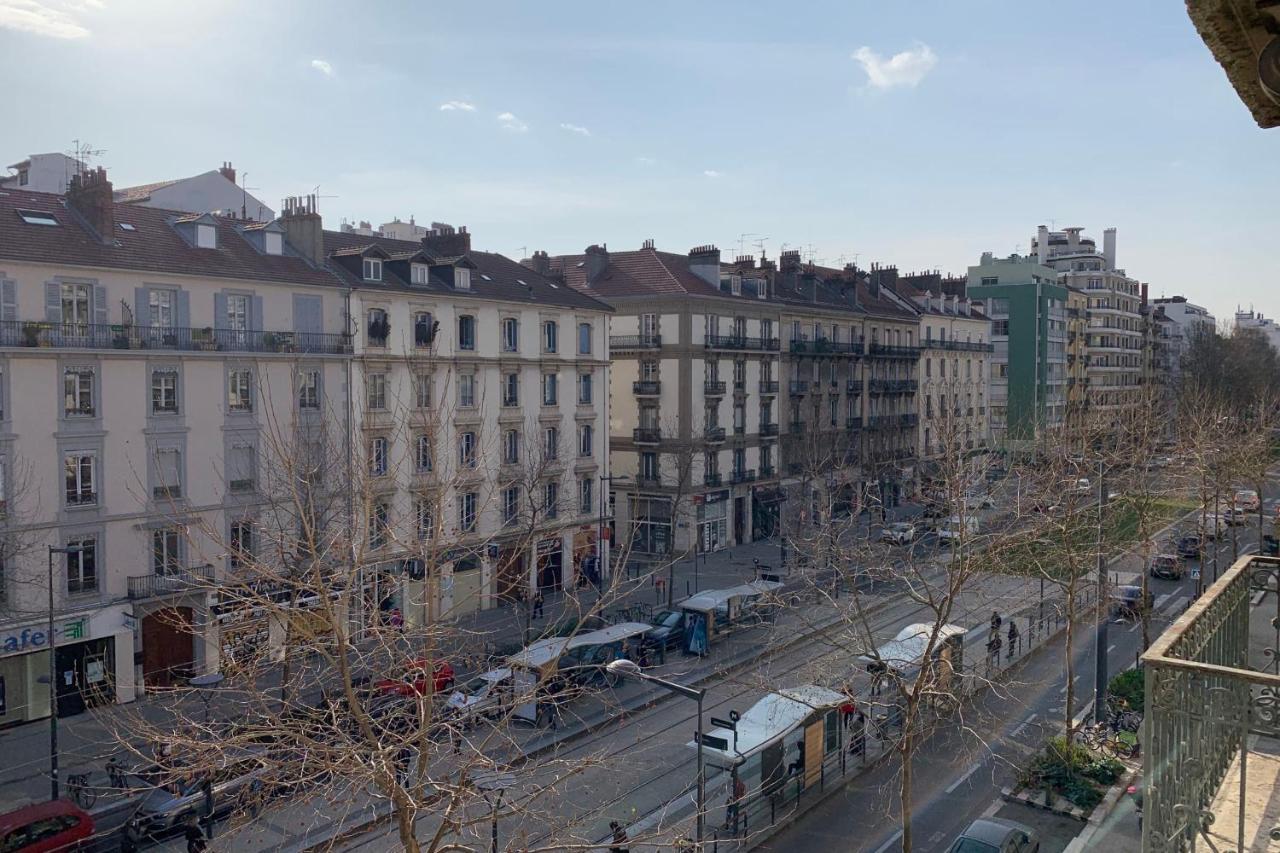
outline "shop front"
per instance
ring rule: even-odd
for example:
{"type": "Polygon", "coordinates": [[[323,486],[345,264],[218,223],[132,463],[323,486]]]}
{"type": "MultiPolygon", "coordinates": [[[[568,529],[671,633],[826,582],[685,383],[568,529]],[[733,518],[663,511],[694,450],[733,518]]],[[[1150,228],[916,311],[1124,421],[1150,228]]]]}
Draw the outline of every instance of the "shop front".
{"type": "Polygon", "coordinates": [[[752,488],[752,532],[754,541],[775,537],[779,532],[780,508],[783,498],[781,491],[775,486],[757,486],[752,488]]]}
{"type": "Polygon", "coordinates": [[[667,554],[671,552],[673,539],[672,504],[670,498],[639,496],[633,496],[631,500],[631,550],[636,553],[651,554],[667,554]]]}
{"type": "Polygon", "coordinates": [[[599,550],[597,546],[598,532],[596,527],[588,525],[582,525],[574,532],[572,558],[572,574],[573,582],[578,586],[582,586],[589,581],[594,583],[598,582],[598,563],[599,550]],[[595,578],[590,577],[594,574],[595,578]]]}
{"type": "Polygon", "coordinates": [[[543,592],[561,589],[563,585],[563,564],[564,560],[563,543],[559,537],[540,540],[536,546],[536,558],[537,580],[538,589],[543,592]]]}
{"type": "Polygon", "coordinates": [[[698,523],[699,546],[702,552],[716,551],[729,544],[728,512],[729,508],[729,493],[727,489],[717,492],[712,492],[702,496],[695,496],[695,502],[700,498],[697,517],[698,523]]]}

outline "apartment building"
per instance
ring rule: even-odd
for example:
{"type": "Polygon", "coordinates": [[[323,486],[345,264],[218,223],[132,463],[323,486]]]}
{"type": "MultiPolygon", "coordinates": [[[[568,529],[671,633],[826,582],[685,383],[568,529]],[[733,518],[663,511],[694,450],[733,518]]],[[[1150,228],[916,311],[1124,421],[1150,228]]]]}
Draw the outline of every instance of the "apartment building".
{"type": "Polygon", "coordinates": [[[1140,284],[1117,265],[1115,228],[1104,229],[1103,249],[1099,252],[1093,239],[1082,236],[1083,228],[1075,227],[1053,232],[1041,225],[1032,241],[1032,251],[1039,263],[1058,271],[1058,284],[1084,291],[1088,302],[1087,349],[1088,357],[1086,398],[1091,412],[1102,412],[1135,405],[1141,389],[1143,324],[1140,311],[1141,301],[1140,284]]]}
{"type": "Polygon", "coordinates": [[[1235,330],[1252,330],[1262,335],[1275,351],[1280,352],[1280,325],[1272,317],[1265,317],[1261,312],[1257,312],[1252,309],[1246,310],[1237,310],[1234,318],[1235,330]]]}
{"type": "Polygon", "coordinates": [[[992,323],[991,340],[994,348],[990,358],[991,380],[989,391],[992,440],[999,447],[1015,451],[1031,449],[1039,438],[1063,426],[1067,399],[1067,288],[1057,283],[1058,271],[1039,263],[1037,258],[1015,255],[997,259],[990,253],[983,253],[979,264],[968,269],[967,293],[970,299],[982,303],[982,310],[992,323]]]}
{"type": "Polygon", "coordinates": [[[87,705],[131,700],[146,687],[161,687],[218,659],[218,616],[209,585],[257,547],[255,517],[261,503],[265,452],[275,425],[288,431],[301,416],[292,390],[302,376],[340,396],[352,347],[346,328],[346,295],[332,275],[289,250],[279,223],[266,224],[117,204],[101,169],[74,174],[64,196],[9,189],[0,195],[0,464],[5,512],[0,567],[0,676],[5,697],[0,724],[48,715],[49,687],[37,679],[48,672],[48,595],[53,595],[59,714],[75,713],[87,705]]]}
{"type": "Polygon", "coordinates": [[[1088,407],[1087,397],[1089,360],[1087,346],[1088,310],[1088,296],[1077,288],[1068,286],[1066,307],[1067,327],[1066,359],[1067,381],[1065,422],[1069,431],[1083,426],[1088,407]]]}
{"type": "Polygon", "coordinates": [[[965,279],[933,272],[899,277],[899,292],[911,302],[919,313],[920,367],[920,388],[918,405],[920,409],[919,456],[924,464],[936,459],[945,450],[987,450],[991,438],[988,410],[989,360],[994,347],[991,341],[991,320],[964,295],[965,279]]]}

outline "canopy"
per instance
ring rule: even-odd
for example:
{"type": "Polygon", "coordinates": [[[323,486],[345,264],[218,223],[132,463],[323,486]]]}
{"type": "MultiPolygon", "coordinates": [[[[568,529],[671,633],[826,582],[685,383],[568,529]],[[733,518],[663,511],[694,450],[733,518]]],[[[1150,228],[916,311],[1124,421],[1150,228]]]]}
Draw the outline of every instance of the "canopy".
{"type": "MultiPolygon", "coordinates": [[[[714,728],[704,733],[725,739],[730,747],[725,751],[703,746],[704,756],[721,764],[740,763],[765,747],[779,740],[815,712],[839,707],[847,698],[841,693],[815,685],[806,685],[769,693],[742,715],[737,722],[737,752],[733,752],[734,732],[728,729],[714,728]]],[[[697,749],[697,741],[691,741],[686,746],[697,749]]]]}
{"type": "MultiPolygon", "coordinates": [[[[870,665],[882,664],[894,670],[902,670],[919,664],[924,654],[935,625],[928,623],[917,623],[903,628],[895,639],[887,642],[878,648],[878,655],[866,654],[859,656],[859,660],[870,665]]],[[[967,629],[948,623],[937,630],[938,639],[935,648],[954,636],[963,636],[967,629]]]]}
{"type": "Polygon", "coordinates": [[[646,633],[652,626],[645,623],[633,622],[625,622],[570,637],[558,637],[539,640],[508,659],[508,666],[538,669],[564,656],[569,650],[586,646],[600,645],[617,642],[646,633]]]}
{"type": "Polygon", "coordinates": [[[679,603],[679,608],[698,611],[710,611],[725,605],[730,599],[760,596],[781,588],[784,584],[774,581],[757,580],[735,587],[718,590],[707,590],[699,593],[679,603]]]}
{"type": "Polygon", "coordinates": [[[561,657],[569,646],[569,638],[557,637],[537,641],[518,653],[510,657],[507,662],[509,666],[538,669],[561,657]]]}

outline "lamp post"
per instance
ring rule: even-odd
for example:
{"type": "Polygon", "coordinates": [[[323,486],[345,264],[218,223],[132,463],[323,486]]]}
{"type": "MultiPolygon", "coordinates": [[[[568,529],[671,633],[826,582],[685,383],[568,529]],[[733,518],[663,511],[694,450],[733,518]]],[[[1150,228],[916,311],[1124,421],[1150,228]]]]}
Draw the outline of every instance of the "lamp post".
{"type": "MultiPolygon", "coordinates": [[[[625,482],[626,477],[616,477],[612,474],[600,476],[600,506],[597,539],[597,569],[598,575],[597,590],[602,592],[608,568],[605,547],[604,534],[608,493],[612,488],[614,480],[625,482]]],[[[610,538],[610,547],[613,542],[610,538]]]]}
{"type": "Polygon", "coordinates": [[[54,622],[55,612],[54,577],[54,554],[64,555],[79,554],[83,551],[80,547],[62,547],[48,546],[48,590],[47,635],[49,664],[48,669],[50,711],[49,743],[50,763],[51,800],[57,800],[59,796],[58,733],[56,637],[54,622]]]}
{"type": "Polygon", "coordinates": [[[705,688],[693,688],[644,673],[638,664],[629,659],[621,658],[611,661],[605,668],[611,674],[621,677],[629,676],[657,684],[671,692],[689,699],[696,701],[698,718],[695,733],[697,748],[697,768],[696,835],[697,849],[701,849],[705,834],[705,781],[702,725],[703,715],[703,703],[706,692],[705,688]]]}
{"type": "Polygon", "coordinates": [[[514,776],[510,773],[493,770],[480,770],[472,774],[472,784],[481,791],[487,804],[491,806],[491,853],[498,853],[499,848],[498,835],[498,817],[502,798],[506,789],[512,788],[515,782],[514,776]]]}
{"type": "MultiPolygon", "coordinates": [[[[190,678],[188,684],[199,691],[204,705],[204,725],[207,730],[210,718],[209,707],[213,692],[224,680],[224,675],[219,672],[212,672],[190,678]]],[[[204,814],[205,834],[206,838],[212,839],[214,834],[214,804],[213,789],[207,775],[201,787],[204,799],[204,814]]]]}
{"type": "Polygon", "coordinates": [[[1097,592],[1099,616],[1095,624],[1095,693],[1094,720],[1104,720],[1106,713],[1105,705],[1108,675],[1108,632],[1110,613],[1107,606],[1106,585],[1106,558],[1104,552],[1103,510],[1106,496],[1102,460],[1098,461],[1097,528],[1096,532],[1097,554],[1097,592]]]}

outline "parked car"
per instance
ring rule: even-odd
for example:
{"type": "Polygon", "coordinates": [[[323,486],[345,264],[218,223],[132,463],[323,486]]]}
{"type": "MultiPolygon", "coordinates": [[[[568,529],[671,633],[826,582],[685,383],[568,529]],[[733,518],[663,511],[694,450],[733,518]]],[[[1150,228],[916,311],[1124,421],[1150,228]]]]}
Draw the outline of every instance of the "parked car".
{"type": "Polygon", "coordinates": [[[1199,534],[1187,534],[1178,538],[1176,545],[1176,552],[1181,557],[1191,559],[1198,559],[1201,555],[1203,546],[1199,534]]]}
{"type": "Polygon", "coordinates": [[[454,686],[455,672],[449,661],[421,658],[410,661],[404,665],[403,676],[398,679],[383,679],[376,682],[376,688],[381,694],[410,695],[424,695],[430,692],[441,694],[448,692],[454,686]]]}
{"type": "Polygon", "coordinates": [[[659,611],[651,618],[650,623],[653,627],[645,634],[645,641],[655,646],[667,649],[680,645],[683,640],[685,612],[681,610],[664,610],[659,611]]]}
{"type": "Polygon", "coordinates": [[[954,540],[958,540],[963,536],[967,538],[974,536],[978,531],[978,520],[972,517],[950,516],[939,526],[937,534],[939,542],[949,543],[954,540]]]}
{"type": "Polygon", "coordinates": [[[1037,835],[1031,828],[1018,822],[994,817],[975,820],[947,849],[947,853],[1038,853],[1040,845],[1037,835]]]}
{"type": "Polygon", "coordinates": [[[81,843],[94,835],[95,827],[92,816],[70,802],[57,800],[27,806],[0,815],[0,851],[7,853],[44,853],[77,849],[81,843]]]}
{"type": "Polygon", "coordinates": [[[882,529],[880,536],[880,541],[900,545],[909,544],[915,540],[919,534],[915,525],[908,522],[895,522],[882,529]]]}
{"type": "Polygon", "coordinates": [[[991,496],[984,494],[970,494],[963,497],[962,501],[963,507],[967,510],[974,510],[994,508],[995,502],[991,496]]]}
{"type": "Polygon", "coordinates": [[[160,780],[144,794],[132,819],[135,826],[143,835],[163,834],[180,826],[189,815],[204,815],[206,779],[212,794],[215,816],[230,812],[246,797],[265,786],[268,767],[260,752],[255,748],[227,756],[222,767],[209,775],[195,772],[183,773],[180,768],[169,772],[166,779],[160,780]]]}
{"type": "Polygon", "coordinates": [[[473,678],[451,694],[445,706],[465,724],[475,723],[482,717],[497,717],[509,707],[513,696],[513,675],[511,668],[501,668],[483,673],[473,678]]]}
{"type": "Polygon", "coordinates": [[[1152,577],[1173,580],[1181,580],[1185,573],[1185,567],[1175,554],[1157,554],[1150,559],[1149,572],[1152,577]]]}
{"type": "Polygon", "coordinates": [[[1245,526],[1248,522],[1248,512],[1238,507],[1228,507],[1221,514],[1223,522],[1226,526],[1245,526]]]}
{"type": "Polygon", "coordinates": [[[1149,610],[1152,605],[1152,596],[1149,591],[1144,603],[1142,595],[1142,587],[1135,585],[1125,585],[1114,588],[1110,596],[1112,605],[1111,612],[1112,617],[1132,617],[1137,618],[1145,610],[1149,610]]]}
{"type": "Polygon", "coordinates": [[[1254,490],[1244,489],[1246,490],[1239,490],[1235,493],[1234,502],[1235,508],[1241,509],[1247,512],[1251,512],[1256,513],[1260,506],[1260,498],[1258,492],[1254,490]]]}
{"type": "Polygon", "coordinates": [[[1076,493],[1086,494],[1092,491],[1092,487],[1090,479],[1086,478],[1079,478],[1073,481],[1069,481],[1068,485],[1076,493]]]}

